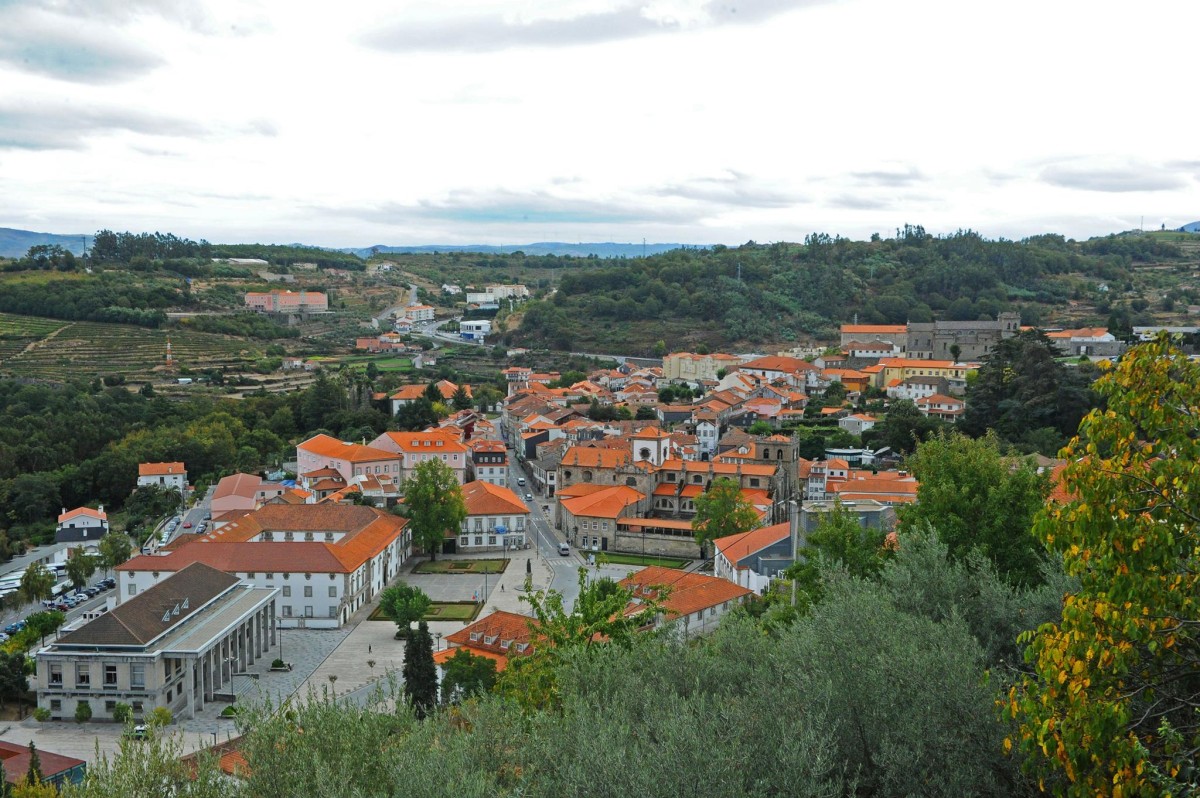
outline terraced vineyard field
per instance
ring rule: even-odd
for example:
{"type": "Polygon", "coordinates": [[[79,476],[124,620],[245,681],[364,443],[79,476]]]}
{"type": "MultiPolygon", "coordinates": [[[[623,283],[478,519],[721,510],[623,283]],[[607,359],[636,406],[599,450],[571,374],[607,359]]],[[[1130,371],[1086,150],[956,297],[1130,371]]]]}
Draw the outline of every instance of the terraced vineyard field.
{"type": "MultiPolygon", "coordinates": [[[[15,330],[23,321],[27,323],[23,330],[33,333],[42,322],[42,334],[18,339],[0,340],[0,375],[51,380],[121,374],[134,379],[149,379],[168,376],[154,371],[164,364],[168,332],[133,326],[87,322],[69,323],[31,317],[5,316],[0,321],[0,336],[4,335],[5,323],[12,324],[15,330]],[[8,346],[16,340],[21,342],[20,347],[8,346]]],[[[193,370],[227,367],[238,369],[263,356],[262,344],[228,336],[172,329],[170,338],[175,359],[178,364],[193,370]]]]}

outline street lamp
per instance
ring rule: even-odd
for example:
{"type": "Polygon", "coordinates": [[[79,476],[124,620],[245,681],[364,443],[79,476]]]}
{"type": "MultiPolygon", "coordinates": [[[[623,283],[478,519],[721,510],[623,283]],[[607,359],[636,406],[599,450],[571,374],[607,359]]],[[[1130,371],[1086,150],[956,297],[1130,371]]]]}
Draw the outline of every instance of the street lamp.
{"type": "Polygon", "coordinates": [[[435,633],[436,640],[437,642],[437,646],[436,651],[440,652],[440,641],[443,635],[440,631],[435,633]]]}

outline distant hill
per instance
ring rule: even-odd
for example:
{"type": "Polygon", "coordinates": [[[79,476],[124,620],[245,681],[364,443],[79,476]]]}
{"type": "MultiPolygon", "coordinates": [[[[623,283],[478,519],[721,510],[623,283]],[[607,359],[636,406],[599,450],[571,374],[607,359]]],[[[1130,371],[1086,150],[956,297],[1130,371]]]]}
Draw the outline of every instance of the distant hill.
{"type": "Polygon", "coordinates": [[[490,254],[508,254],[520,251],[527,255],[547,255],[585,257],[592,255],[602,258],[637,257],[657,254],[686,247],[677,243],[651,243],[645,244],[604,242],[594,243],[537,242],[523,245],[455,245],[379,246],[362,248],[346,248],[338,250],[367,258],[375,254],[421,254],[455,252],[490,254]]]}
{"type": "Polygon", "coordinates": [[[85,244],[90,247],[92,243],[92,236],[80,234],[76,235],[62,235],[36,232],[7,228],[0,228],[0,257],[20,257],[25,255],[30,247],[40,245],[58,245],[76,255],[81,255],[85,244]]]}

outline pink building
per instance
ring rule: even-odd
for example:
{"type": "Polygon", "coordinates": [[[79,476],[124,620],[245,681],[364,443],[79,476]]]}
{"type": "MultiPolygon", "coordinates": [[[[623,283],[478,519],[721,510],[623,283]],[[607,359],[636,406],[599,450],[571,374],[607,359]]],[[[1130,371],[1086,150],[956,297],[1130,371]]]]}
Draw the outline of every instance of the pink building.
{"type": "Polygon", "coordinates": [[[257,312],[266,313],[290,313],[323,312],[328,310],[328,299],[324,293],[302,291],[296,292],[283,290],[266,292],[249,292],[244,295],[246,307],[257,312]]]}
{"type": "Polygon", "coordinates": [[[353,482],[355,477],[369,474],[386,475],[399,482],[401,459],[392,451],[374,444],[370,446],[340,441],[328,435],[320,434],[297,445],[298,474],[307,474],[326,467],[336,470],[347,484],[353,482]]]}

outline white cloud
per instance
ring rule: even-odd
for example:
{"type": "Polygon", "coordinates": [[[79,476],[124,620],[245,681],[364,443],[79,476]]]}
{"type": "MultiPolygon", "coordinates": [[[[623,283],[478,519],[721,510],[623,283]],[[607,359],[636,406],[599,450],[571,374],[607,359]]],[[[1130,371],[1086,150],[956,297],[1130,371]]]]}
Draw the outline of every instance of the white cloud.
{"type": "Polygon", "coordinates": [[[374,0],[336,8],[271,0],[55,0],[0,2],[0,225],[83,233],[100,227],[161,230],[213,240],[307,240],[326,245],[641,239],[691,243],[796,240],[816,230],[858,237],[916,222],[937,233],[965,227],[1012,237],[1055,230],[1076,238],[1130,226],[1142,216],[1188,221],[1197,216],[1194,134],[1169,114],[1185,105],[1192,32],[1200,22],[1200,5],[1168,0],[1150,14],[1111,5],[1014,0],[1002,10],[947,0],[793,0],[465,0],[456,3],[374,0]]]}

